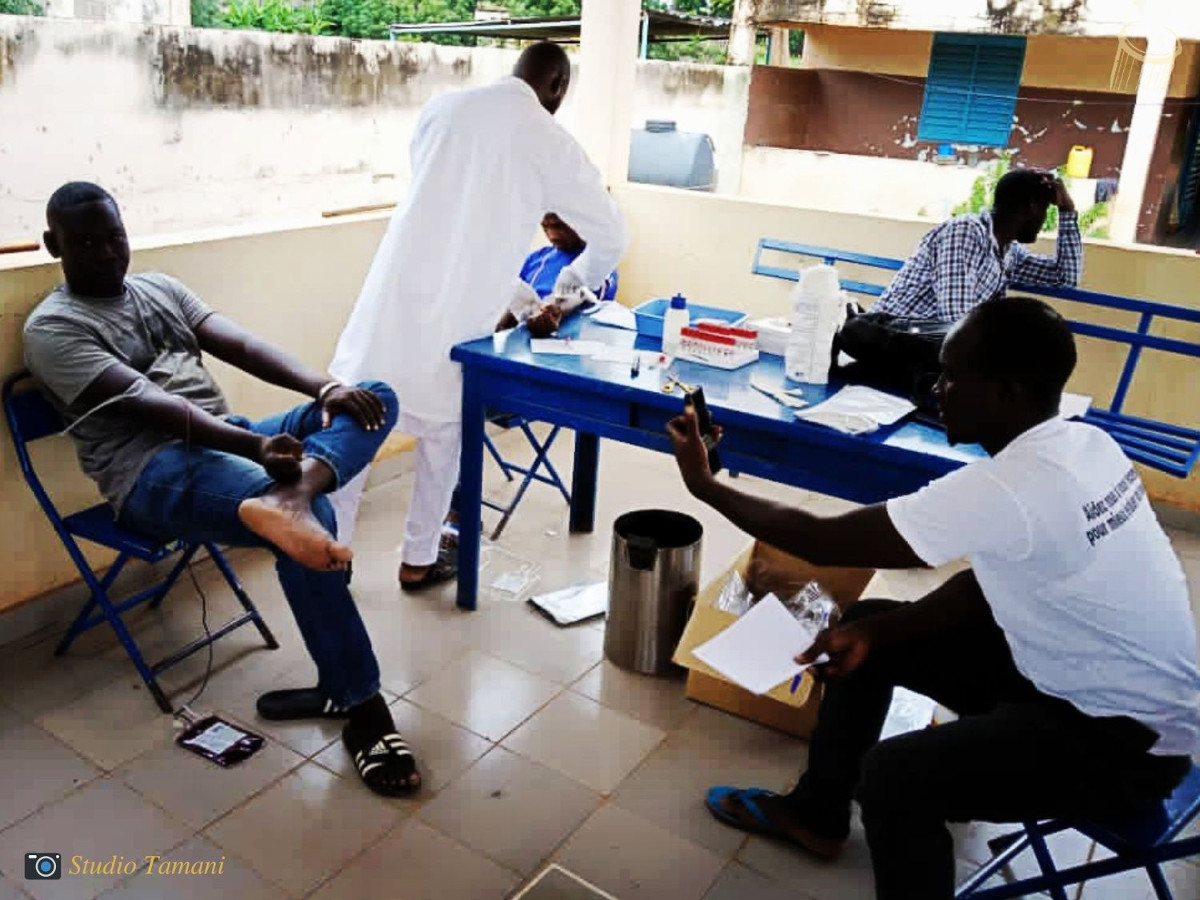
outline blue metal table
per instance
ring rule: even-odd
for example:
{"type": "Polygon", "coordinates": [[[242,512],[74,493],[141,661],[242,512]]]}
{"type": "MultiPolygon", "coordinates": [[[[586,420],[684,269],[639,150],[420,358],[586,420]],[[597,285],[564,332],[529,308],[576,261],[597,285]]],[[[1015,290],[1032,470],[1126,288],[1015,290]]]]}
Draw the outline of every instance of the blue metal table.
{"type": "MultiPolygon", "coordinates": [[[[461,487],[460,496],[458,606],[474,610],[478,593],[485,408],[498,409],[574,429],[575,439],[570,531],[587,533],[593,530],[600,437],[668,453],[672,451],[665,424],[682,410],[681,392],[664,393],[665,373],[645,368],[634,378],[629,365],[574,356],[531,353],[529,334],[523,327],[512,333],[502,353],[495,353],[491,337],[455,346],[450,354],[463,368],[461,487]]],[[[784,384],[783,359],[764,354],[757,363],[732,372],[677,360],[670,370],[683,382],[703,386],[714,421],[723,427],[722,456],[727,469],[862,503],[879,502],[915,490],[983,453],[979,448],[951,448],[940,430],[908,421],[864,436],[851,436],[795,419],[793,412],[750,386],[752,373],[774,385],[784,384]]],[[[574,317],[564,327],[559,336],[657,352],[660,341],[574,317]]],[[[841,385],[801,385],[809,405],[822,401],[841,385]]]]}

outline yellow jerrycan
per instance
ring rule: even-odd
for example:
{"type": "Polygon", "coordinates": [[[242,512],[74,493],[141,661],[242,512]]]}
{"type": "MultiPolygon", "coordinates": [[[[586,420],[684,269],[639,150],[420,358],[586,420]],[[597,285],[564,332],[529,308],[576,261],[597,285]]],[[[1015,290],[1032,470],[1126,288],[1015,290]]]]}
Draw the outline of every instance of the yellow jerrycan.
{"type": "Polygon", "coordinates": [[[1080,145],[1074,145],[1069,152],[1066,171],[1070,177],[1085,179],[1089,177],[1093,158],[1093,148],[1080,145]]]}

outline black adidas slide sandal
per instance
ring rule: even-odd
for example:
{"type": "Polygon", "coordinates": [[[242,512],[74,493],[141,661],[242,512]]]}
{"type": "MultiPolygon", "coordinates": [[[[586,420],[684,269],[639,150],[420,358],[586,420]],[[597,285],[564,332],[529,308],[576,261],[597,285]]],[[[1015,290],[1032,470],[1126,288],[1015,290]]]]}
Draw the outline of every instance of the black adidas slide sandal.
{"type": "Polygon", "coordinates": [[[372,791],[383,796],[396,797],[411,795],[421,788],[414,755],[402,737],[396,732],[385,733],[370,741],[364,740],[347,724],[343,731],[343,741],[362,780],[372,791]]]}
{"type": "Polygon", "coordinates": [[[349,711],[349,707],[338,706],[317,688],[272,690],[258,697],[256,705],[258,713],[264,719],[278,721],[318,718],[337,719],[347,718],[349,711]]]}

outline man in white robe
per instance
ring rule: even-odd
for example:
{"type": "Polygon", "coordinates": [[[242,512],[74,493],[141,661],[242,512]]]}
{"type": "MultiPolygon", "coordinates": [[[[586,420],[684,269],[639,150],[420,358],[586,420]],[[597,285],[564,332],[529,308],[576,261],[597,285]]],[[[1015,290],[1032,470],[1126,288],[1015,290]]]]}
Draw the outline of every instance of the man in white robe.
{"type": "MultiPolygon", "coordinates": [[[[563,50],[553,43],[538,43],[523,51],[511,75],[490,86],[439,95],[424,106],[411,145],[412,179],[408,195],[393,216],[335,352],[329,372],[345,383],[377,378],[395,387],[401,408],[397,429],[418,439],[414,488],[406,522],[399,577],[402,588],[414,590],[445,581],[457,574],[453,561],[440,553],[441,529],[459,473],[462,372],[448,357],[454,344],[489,335],[521,285],[516,277],[543,214],[551,209],[570,222],[587,243],[586,251],[560,274],[555,292],[572,293],[582,286],[599,283],[614,269],[628,242],[627,230],[599,172],[576,141],[553,118],[568,90],[571,63],[563,50]]],[[[365,472],[331,497],[337,512],[339,539],[348,544],[366,476],[365,472]]]]}

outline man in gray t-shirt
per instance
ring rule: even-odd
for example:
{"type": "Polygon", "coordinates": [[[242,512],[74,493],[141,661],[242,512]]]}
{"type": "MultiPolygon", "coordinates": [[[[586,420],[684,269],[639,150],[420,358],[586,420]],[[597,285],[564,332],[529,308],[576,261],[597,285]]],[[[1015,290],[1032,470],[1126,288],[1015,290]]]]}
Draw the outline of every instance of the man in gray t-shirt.
{"type": "Polygon", "coordinates": [[[412,792],[420,785],[414,758],[398,734],[379,687],[379,667],[344,574],[352,552],[336,540],[336,520],[327,494],[364,470],[393,426],[399,413],[394,392],[379,381],[351,387],[326,377],[211,310],[178,281],[161,274],[126,276],[131,254],[116,201],[98,186],[76,181],[57,190],[47,206],[46,248],[61,261],[66,283],[37,306],[25,326],[25,359],[32,374],[66,421],[85,472],[95,479],[124,526],[160,540],[267,547],[276,555],[280,583],[318,670],[317,687],[271,691],[258,698],[259,715],[273,719],[345,717],[343,740],[364,782],[374,791],[391,796],[412,792]],[[263,381],[304,395],[309,401],[284,414],[258,422],[230,415],[225,399],[202,361],[205,352],[263,381]]]}
{"type": "Polygon", "coordinates": [[[214,416],[226,416],[229,411],[223,394],[201,362],[201,353],[195,332],[213,311],[178,281],[161,273],[126,276],[122,296],[105,300],[75,296],[64,283],[37,307],[25,324],[25,361],[68,423],[84,472],[93,478],[118,514],[147,461],[165,444],[176,438],[158,428],[130,429],[128,418],[113,405],[98,410],[80,402],[80,394],[110,367],[119,362],[144,375],[147,380],[167,392],[184,398],[214,416]]]}

